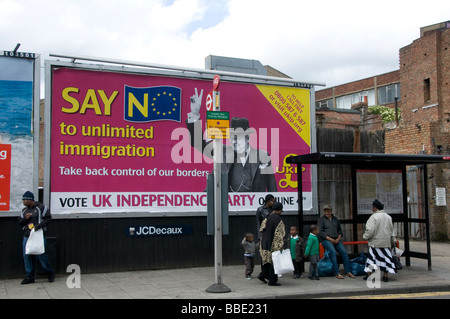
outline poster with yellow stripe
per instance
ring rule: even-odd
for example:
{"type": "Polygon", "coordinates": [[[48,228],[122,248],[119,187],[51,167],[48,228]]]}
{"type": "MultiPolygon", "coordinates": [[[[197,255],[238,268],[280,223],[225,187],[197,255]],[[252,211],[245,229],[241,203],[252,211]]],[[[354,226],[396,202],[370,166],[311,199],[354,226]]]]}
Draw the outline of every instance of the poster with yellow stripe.
{"type": "MultiPolygon", "coordinates": [[[[297,166],[286,163],[288,156],[309,154],[312,146],[310,89],[294,87],[292,83],[282,86],[223,80],[220,85],[220,111],[207,112],[207,94],[212,88],[212,79],[146,74],[93,70],[63,66],[52,69],[51,143],[50,185],[52,214],[83,212],[89,213],[126,212],[202,213],[206,211],[206,176],[213,170],[214,146],[211,139],[220,134],[223,158],[221,164],[222,174],[228,174],[229,211],[254,211],[262,205],[267,194],[273,194],[283,205],[285,211],[297,211],[298,189],[297,166]]],[[[304,165],[302,174],[303,206],[306,211],[312,208],[311,167],[304,165]]]]}
{"type": "Polygon", "coordinates": [[[273,107],[293,130],[297,133],[308,146],[311,146],[310,125],[310,103],[309,90],[305,89],[299,89],[287,87],[257,85],[258,88],[273,107]]]}

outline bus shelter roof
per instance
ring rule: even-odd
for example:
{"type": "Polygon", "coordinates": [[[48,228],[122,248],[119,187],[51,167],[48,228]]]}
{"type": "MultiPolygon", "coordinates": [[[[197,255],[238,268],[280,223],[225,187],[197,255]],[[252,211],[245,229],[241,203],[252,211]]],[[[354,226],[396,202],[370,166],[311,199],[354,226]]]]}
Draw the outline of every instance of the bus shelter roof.
{"type": "Polygon", "coordinates": [[[286,162],[290,164],[342,164],[346,165],[357,164],[363,164],[376,163],[383,164],[394,163],[402,165],[417,165],[450,162],[450,155],[426,155],[420,154],[416,155],[412,154],[405,155],[401,154],[367,153],[356,153],[334,152],[319,152],[315,153],[287,157],[286,162]]]}

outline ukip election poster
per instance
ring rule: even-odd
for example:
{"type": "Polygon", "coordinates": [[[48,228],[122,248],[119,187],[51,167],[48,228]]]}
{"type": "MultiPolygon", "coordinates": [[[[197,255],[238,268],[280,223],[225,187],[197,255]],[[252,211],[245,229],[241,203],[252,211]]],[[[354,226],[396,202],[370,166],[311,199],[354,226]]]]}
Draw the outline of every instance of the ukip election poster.
{"type": "MultiPolygon", "coordinates": [[[[212,91],[212,79],[172,76],[157,74],[115,72],[72,67],[53,67],[51,90],[51,161],[50,198],[52,213],[158,212],[163,213],[205,213],[207,208],[207,175],[213,171],[213,144],[207,134],[207,94],[212,91]]],[[[220,81],[220,111],[229,112],[230,135],[222,139],[223,157],[221,164],[222,174],[228,174],[228,191],[229,211],[253,211],[261,205],[266,194],[270,193],[284,203],[285,210],[297,210],[297,168],[285,163],[287,156],[310,153],[311,142],[310,129],[310,90],[302,88],[220,81]]],[[[310,166],[304,172],[304,207],[312,207],[310,166]]]]}

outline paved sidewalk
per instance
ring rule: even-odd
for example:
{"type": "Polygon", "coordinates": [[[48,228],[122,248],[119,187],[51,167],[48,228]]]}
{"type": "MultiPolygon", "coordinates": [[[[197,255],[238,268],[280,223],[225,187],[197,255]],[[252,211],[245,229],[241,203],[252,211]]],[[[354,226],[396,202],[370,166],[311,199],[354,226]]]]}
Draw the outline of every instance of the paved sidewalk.
{"type": "MultiPolygon", "coordinates": [[[[21,278],[16,279],[0,280],[0,299],[141,299],[145,298],[158,299],[231,299],[274,298],[304,298],[341,297],[347,295],[362,295],[386,293],[401,293],[435,291],[450,291],[450,243],[432,243],[431,247],[432,255],[432,271],[428,270],[426,260],[411,258],[411,266],[405,267],[396,274],[391,276],[388,283],[380,282],[380,288],[369,288],[366,281],[359,277],[355,279],[346,278],[342,280],[331,277],[321,277],[319,281],[313,281],[306,278],[293,279],[291,275],[286,275],[278,280],[282,285],[277,287],[264,284],[256,278],[249,280],[244,279],[244,265],[223,266],[223,283],[232,290],[227,293],[212,293],[206,292],[207,288],[214,283],[214,267],[206,267],[109,273],[81,274],[81,288],[68,288],[67,280],[71,273],[57,275],[54,283],[50,283],[43,277],[38,277],[35,284],[20,285],[21,278]]],[[[426,252],[425,242],[411,242],[413,251],[426,252]]],[[[255,268],[255,276],[259,273],[260,267],[258,264],[255,268]]],[[[308,272],[309,263],[304,264],[308,272]]],[[[403,265],[406,260],[402,259],[403,265]]]]}

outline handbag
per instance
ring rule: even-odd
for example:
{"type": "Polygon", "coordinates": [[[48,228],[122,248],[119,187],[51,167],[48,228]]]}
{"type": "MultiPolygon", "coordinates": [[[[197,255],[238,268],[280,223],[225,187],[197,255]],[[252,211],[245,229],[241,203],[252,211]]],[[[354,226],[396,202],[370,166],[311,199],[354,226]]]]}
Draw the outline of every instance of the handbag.
{"type": "Polygon", "coordinates": [[[294,272],[294,267],[292,261],[290,250],[285,250],[272,252],[272,258],[274,270],[275,274],[280,275],[290,272],[294,272]]]}
{"type": "Polygon", "coordinates": [[[398,249],[394,246],[392,249],[392,257],[396,270],[400,270],[403,268],[400,259],[401,254],[402,256],[403,251],[399,249],[398,249]]]}
{"type": "Polygon", "coordinates": [[[27,241],[25,249],[25,254],[30,255],[40,255],[44,253],[45,252],[44,241],[43,231],[44,230],[40,229],[36,231],[34,227],[30,233],[30,235],[27,241]]]}

